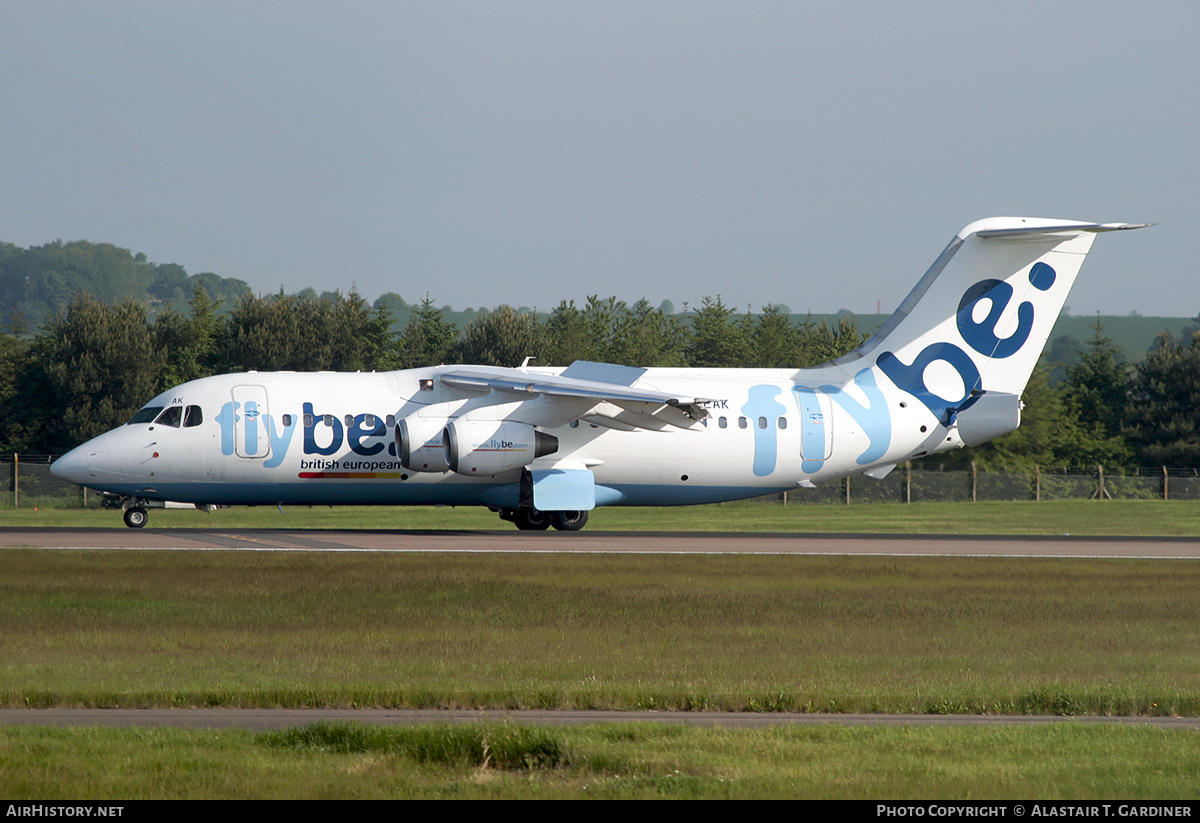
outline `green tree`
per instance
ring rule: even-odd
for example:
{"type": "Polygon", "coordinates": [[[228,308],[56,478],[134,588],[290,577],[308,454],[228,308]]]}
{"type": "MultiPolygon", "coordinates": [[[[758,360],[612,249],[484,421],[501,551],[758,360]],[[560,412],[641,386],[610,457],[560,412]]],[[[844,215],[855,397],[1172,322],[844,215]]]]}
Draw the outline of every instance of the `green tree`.
{"type": "Polygon", "coordinates": [[[1193,335],[1187,345],[1165,330],[1157,338],[1154,345],[1136,366],[1125,417],[1125,435],[1141,465],[1165,466],[1177,468],[1189,468],[1200,466],[1200,431],[1197,426],[1197,410],[1200,406],[1200,335],[1193,335]]]}
{"type": "Polygon", "coordinates": [[[124,423],[137,409],[159,392],[167,360],[165,351],[157,345],[143,304],[129,299],[113,307],[83,294],[70,304],[65,316],[51,322],[30,349],[34,367],[29,373],[31,380],[25,395],[40,425],[36,440],[44,450],[57,454],[124,423]]]}
{"type": "Polygon", "coordinates": [[[167,353],[167,362],[162,378],[162,389],[214,374],[220,363],[220,351],[223,345],[225,328],[217,313],[218,305],[212,301],[205,289],[196,285],[189,306],[189,315],[185,316],[170,308],[159,314],[153,325],[153,332],[157,346],[167,353]]]}
{"type": "Polygon", "coordinates": [[[518,366],[526,357],[537,356],[539,345],[539,327],[533,314],[519,313],[510,306],[503,305],[493,310],[479,313],[464,330],[455,347],[454,358],[456,362],[482,365],[505,366],[518,366]]]}
{"type": "Polygon", "coordinates": [[[785,369],[798,367],[801,359],[801,334],[784,307],[778,304],[763,306],[762,312],[758,317],[751,336],[752,355],[747,365],[759,367],[785,369]]]}
{"type": "Polygon", "coordinates": [[[395,368],[400,356],[390,333],[391,322],[386,307],[373,311],[355,290],[345,297],[335,292],[323,298],[301,297],[281,293],[269,297],[247,296],[238,303],[226,318],[227,342],[224,359],[228,370],[284,370],[305,371],[334,370],[351,371],[395,368]]]}
{"type": "Polygon", "coordinates": [[[324,335],[317,325],[317,301],[284,294],[281,289],[279,294],[267,296],[248,295],[238,302],[226,318],[226,342],[223,371],[269,370],[313,371],[321,369],[331,358],[324,335]]]}
{"type": "Polygon", "coordinates": [[[563,300],[551,313],[543,325],[541,332],[544,344],[538,365],[552,365],[565,366],[576,360],[598,360],[603,359],[599,353],[605,341],[597,341],[585,312],[577,307],[574,301],[563,300]]]}
{"type": "Polygon", "coordinates": [[[366,370],[391,370],[399,367],[399,349],[391,334],[391,316],[387,303],[372,309],[358,293],[354,287],[346,297],[336,293],[329,299],[322,299],[321,313],[328,317],[327,333],[330,338],[330,360],[326,368],[343,371],[366,370]]]}
{"type": "Polygon", "coordinates": [[[402,368],[413,368],[439,365],[445,363],[458,336],[458,329],[444,318],[445,310],[437,307],[427,293],[420,306],[414,310],[402,333],[400,340],[400,360],[402,368]]]}
{"type": "Polygon", "coordinates": [[[614,361],[626,365],[645,367],[680,367],[686,365],[686,349],[688,337],[688,327],[678,317],[660,307],[654,309],[644,297],[620,315],[613,333],[612,351],[614,361]]]}
{"type": "Polygon", "coordinates": [[[33,364],[29,355],[29,344],[15,333],[0,335],[0,416],[6,422],[0,433],[0,452],[29,450],[30,425],[40,417],[35,408],[23,400],[23,392],[28,390],[33,381],[28,374],[33,364]]]}
{"type": "Polygon", "coordinates": [[[251,290],[246,282],[235,278],[224,278],[212,273],[204,272],[189,276],[186,283],[185,294],[193,294],[195,288],[200,287],[206,292],[211,301],[218,304],[222,303],[232,306],[238,301],[251,294],[251,290]]]}
{"type": "Polygon", "coordinates": [[[824,321],[817,325],[809,317],[800,328],[799,360],[795,365],[799,367],[814,367],[835,359],[852,351],[869,338],[859,330],[853,317],[844,316],[839,319],[836,327],[832,328],[824,321]]]}
{"type": "Polygon", "coordinates": [[[1067,410],[1078,430],[1079,437],[1072,454],[1065,456],[1067,464],[1082,465],[1128,466],[1134,458],[1123,433],[1130,382],[1129,370],[1122,361],[1121,351],[1105,333],[1098,317],[1093,326],[1093,336],[1081,352],[1077,363],[1066,368],[1067,378],[1062,387],[1067,410]]]}
{"type": "Polygon", "coordinates": [[[690,338],[687,349],[689,364],[695,367],[742,367],[749,360],[751,350],[749,326],[733,309],[725,305],[719,295],[715,298],[704,297],[700,308],[692,317],[690,338]]]}
{"type": "Polygon", "coordinates": [[[147,288],[147,292],[154,298],[165,301],[185,299],[187,292],[185,291],[187,284],[188,276],[184,268],[177,264],[165,264],[155,267],[153,279],[147,288]]]}
{"type": "Polygon", "coordinates": [[[562,301],[541,327],[543,353],[540,362],[545,365],[566,365],[577,360],[626,362],[627,354],[623,352],[618,341],[619,331],[628,322],[630,312],[628,306],[614,297],[602,298],[592,294],[583,309],[578,309],[573,301],[562,301]]]}

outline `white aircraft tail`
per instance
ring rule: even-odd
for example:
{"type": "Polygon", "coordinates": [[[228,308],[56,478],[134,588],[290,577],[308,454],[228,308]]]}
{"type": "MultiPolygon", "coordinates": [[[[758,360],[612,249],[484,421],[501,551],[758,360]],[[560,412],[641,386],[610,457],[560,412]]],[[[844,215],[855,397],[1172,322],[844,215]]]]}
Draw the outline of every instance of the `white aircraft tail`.
{"type": "Polygon", "coordinates": [[[949,418],[978,400],[985,392],[1017,396],[1023,391],[1097,232],[1137,228],[1147,224],[1104,224],[1036,218],[1000,217],[973,222],[960,231],[884,326],[860,348],[834,362],[848,370],[868,358],[896,385],[916,396],[936,414],[949,418]]]}

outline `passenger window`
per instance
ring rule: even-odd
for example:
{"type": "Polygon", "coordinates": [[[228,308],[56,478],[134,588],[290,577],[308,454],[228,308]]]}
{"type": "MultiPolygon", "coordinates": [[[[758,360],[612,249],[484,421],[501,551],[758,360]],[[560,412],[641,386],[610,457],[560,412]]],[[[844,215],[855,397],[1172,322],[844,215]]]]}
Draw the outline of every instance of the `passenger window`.
{"type": "Polygon", "coordinates": [[[353,415],[347,414],[344,418],[344,423],[347,429],[353,427],[354,419],[353,415]]]}
{"type": "Polygon", "coordinates": [[[394,415],[389,414],[386,418],[386,426],[389,428],[394,428],[396,424],[396,419],[394,415]]]}
{"type": "Polygon", "coordinates": [[[768,423],[767,418],[764,416],[760,416],[758,419],[758,428],[766,430],[768,423]]]}
{"type": "Polygon", "coordinates": [[[782,430],[787,428],[787,419],[784,417],[778,417],[778,428],[782,430]]]}
{"type": "Polygon", "coordinates": [[[740,416],[738,420],[739,428],[744,429],[748,428],[748,422],[746,417],[740,416]]]}
{"type": "Polygon", "coordinates": [[[310,413],[306,413],[303,417],[303,423],[305,428],[312,428],[314,425],[314,416],[310,413]]]}
{"type": "Polygon", "coordinates": [[[366,429],[371,430],[375,430],[377,423],[377,418],[372,414],[366,414],[364,417],[364,425],[366,429]]]}
{"type": "Polygon", "coordinates": [[[181,422],[183,410],[182,406],[170,406],[159,415],[154,422],[160,425],[164,425],[178,428],[181,422]]]}
{"type": "Polygon", "coordinates": [[[156,417],[163,409],[163,407],[144,407],[128,421],[127,425],[153,422],[156,417]]]}
{"type": "Polygon", "coordinates": [[[284,414],[282,417],[282,424],[285,429],[292,426],[292,415],[288,414],[284,414]]]}
{"type": "Polygon", "coordinates": [[[326,426],[332,428],[336,422],[336,418],[331,414],[327,414],[323,416],[323,421],[326,426]]]}
{"type": "Polygon", "coordinates": [[[202,408],[197,405],[189,405],[186,409],[183,423],[184,427],[196,427],[202,425],[203,421],[203,415],[202,408]]]}
{"type": "Polygon", "coordinates": [[[721,416],[718,420],[718,424],[721,429],[727,428],[728,422],[726,416],[721,416]]]}

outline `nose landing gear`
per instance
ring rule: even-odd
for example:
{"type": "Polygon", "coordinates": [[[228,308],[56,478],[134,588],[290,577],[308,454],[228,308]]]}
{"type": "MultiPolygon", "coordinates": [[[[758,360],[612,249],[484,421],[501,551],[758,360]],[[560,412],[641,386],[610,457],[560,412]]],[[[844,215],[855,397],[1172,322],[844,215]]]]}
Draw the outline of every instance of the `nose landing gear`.
{"type": "Polygon", "coordinates": [[[195,508],[210,513],[220,506],[209,504],[192,504],[176,503],[133,496],[121,496],[116,494],[104,493],[101,500],[102,507],[108,509],[122,509],[124,524],[130,528],[144,528],[148,523],[148,510],[172,508],[187,509],[195,508]]]}

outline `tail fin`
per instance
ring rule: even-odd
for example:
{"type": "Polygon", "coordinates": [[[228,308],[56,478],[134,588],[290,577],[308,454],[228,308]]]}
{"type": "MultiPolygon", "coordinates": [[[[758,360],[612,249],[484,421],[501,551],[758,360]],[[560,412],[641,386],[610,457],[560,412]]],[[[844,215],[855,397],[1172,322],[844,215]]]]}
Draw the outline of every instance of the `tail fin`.
{"type": "Polygon", "coordinates": [[[1104,224],[1034,218],[1000,217],[973,222],[959,232],[885,325],[859,349],[834,362],[847,369],[854,362],[869,357],[894,384],[917,397],[936,414],[949,418],[973,403],[984,391],[1017,396],[1023,391],[1097,232],[1137,228],[1147,224],[1104,224]]]}

